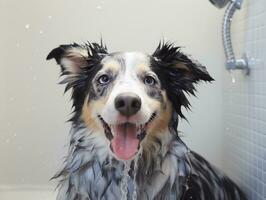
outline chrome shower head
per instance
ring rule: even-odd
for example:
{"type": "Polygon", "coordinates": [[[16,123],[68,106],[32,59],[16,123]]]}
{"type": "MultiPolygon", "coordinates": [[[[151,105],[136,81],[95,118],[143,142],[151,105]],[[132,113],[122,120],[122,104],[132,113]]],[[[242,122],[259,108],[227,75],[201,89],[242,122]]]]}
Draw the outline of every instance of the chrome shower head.
{"type": "Polygon", "coordinates": [[[212,4],[218,8],[222,8],[225,7],[230,0],[209,0],[212,4]]]}
{"type": "Polygon", "coordinates": [[[231,38],[231,26],[232,18],[236,10],[241,9],[241,6],[243,2],[243,0],[209,0],[215,7],[219,8],[223,8],[228,4],[227,8],[226,8],[223,21],[222,32],[222,36],[225,54],[226,56],[226,65],[228,70],[240,69],[245,70],[247,75],[249,73],[248,60],[246,57],[244,57],[240,59],[236,59],[235,56],[233,49],[231,38]]]}

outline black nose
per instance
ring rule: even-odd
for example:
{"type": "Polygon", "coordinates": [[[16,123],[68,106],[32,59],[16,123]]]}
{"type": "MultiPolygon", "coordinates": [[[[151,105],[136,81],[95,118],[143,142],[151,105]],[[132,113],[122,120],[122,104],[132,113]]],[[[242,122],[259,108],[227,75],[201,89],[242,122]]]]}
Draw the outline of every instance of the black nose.
{"type": "Polygon", "coordinates": [[[140,110],[141,106],[141,99],[136,94],[132,93],[123,93],[119,95],[115,98],[115,107],[120,113],[121,114],[126,116],[130,116],[136,113],[140,110]]]}

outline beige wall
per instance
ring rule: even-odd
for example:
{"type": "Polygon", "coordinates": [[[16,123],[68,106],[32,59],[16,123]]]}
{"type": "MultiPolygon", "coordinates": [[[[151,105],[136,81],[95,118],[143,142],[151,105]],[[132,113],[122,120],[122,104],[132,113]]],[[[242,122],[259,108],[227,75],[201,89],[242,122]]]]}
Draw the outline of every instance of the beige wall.
{"type": "Polygon", "coordinates": [[[10,188],[6,188],[0,192],[0,199],[3,200],[55,200],[56,198],[56,191],[54,191],[54,190],[41,187],[35,188],[37,187],[31,186],[30,185],[30,189],[14,187],[10,188]]]}
{"type": "Polygon", "coordinates": [[[193,107],[191,112],[187,115],[191,125],[182,120],[180,130],[184,132],[185,139],[191,148],[201,153],[217,165],[221,166],[221,137],[222,133],[221,114],[221,73],[224,61],[221,43],[220,28],[222,17],[222,12],[213,7],[207,0],[165,0],[161,1],[141,0],[130,1],[126,0],[101,1],[83,0],[41,0],[16,1],[12,0],[0,0],[0,36],[0,59],[0,87],[1,91],[0,100],[0,159],[0,185],[31,185],[46,186],[52,183],[47,182],[59,167],[66,150],[69,125],[63,122],[69,118],[70,109],[69,94],[63,97],[63,86],[57,85],[59,69],[54,62],[46,62],[45,58],[50,49],[62,43],[89,41],[99,41],[101,34],[111,51],[124,50],[138,50],[148,52],[152,52],[163,37],[185,47],[184,51],[188,52],[208,67],[209,71],[217,81],[212,84],[201,84],[198,88],[198,98],[191,97],[193,107]]]}

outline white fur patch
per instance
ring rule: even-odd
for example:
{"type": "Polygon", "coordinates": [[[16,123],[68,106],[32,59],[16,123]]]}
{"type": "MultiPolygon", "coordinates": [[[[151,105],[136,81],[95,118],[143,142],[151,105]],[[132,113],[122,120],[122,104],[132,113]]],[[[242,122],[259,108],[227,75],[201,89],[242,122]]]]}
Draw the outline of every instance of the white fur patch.
{"type": "MultiPolygon", "coordinates": [[[[134,52],[126,52],[128,53],[123,53],[119,56],[124,62],[120,64],[120,73],[115,81],[115,84],[110,94],[107,102],[101,114],[103,118],[108,124],[112,124],[123,123],[123,119],[115,108],[114,99],[120,94],[129,92],[138,95],[140,98],[142,103],[140,111],[135,115],[129,118],[129,122],[134,123],[138,125],[140,124],[144,124],[147,122],[154,111],[148,106],[150,99],[146,93],[144,89],[143,82],[138,78],[141,66],[149,66],[149,60],[148,56],[142,53],[134,52]]],[[[112,61],[116,57],[108,57],[105,63],[112,62],[117,64],[116,60],[112,61]]]]}

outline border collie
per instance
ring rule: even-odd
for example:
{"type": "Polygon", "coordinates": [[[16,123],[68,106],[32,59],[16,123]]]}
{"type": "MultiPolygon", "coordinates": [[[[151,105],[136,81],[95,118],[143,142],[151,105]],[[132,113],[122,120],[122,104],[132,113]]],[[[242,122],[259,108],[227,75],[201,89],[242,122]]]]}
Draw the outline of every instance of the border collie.
{"type": "Polygon", "coordinates": [[[194,94],[195,89],[194,85],[200,81],[213,81],[206,68],[181,52],[180,48],[171,43],[161,42],[152,55],[139,52],[122,52],[108,53],[105,45],[96,43],[61,45],[50,52],[47,59],[54,58],[61,67],[63,79],[62,84],[66,84],[66,91],[71,89],[74,110],[73,116],[70,120],[72,124],[69,151],[63,167],[54,177],[59,179],[58,193],[57,200],[117,200],[121,199],[154,200],[240,200],[247,199],[237,185],[198,154],[190,150],[180,139],[177,129],[179,118],[185,118],[181,111],[181,107],[190,108],[186,94],[194,94]]]}

